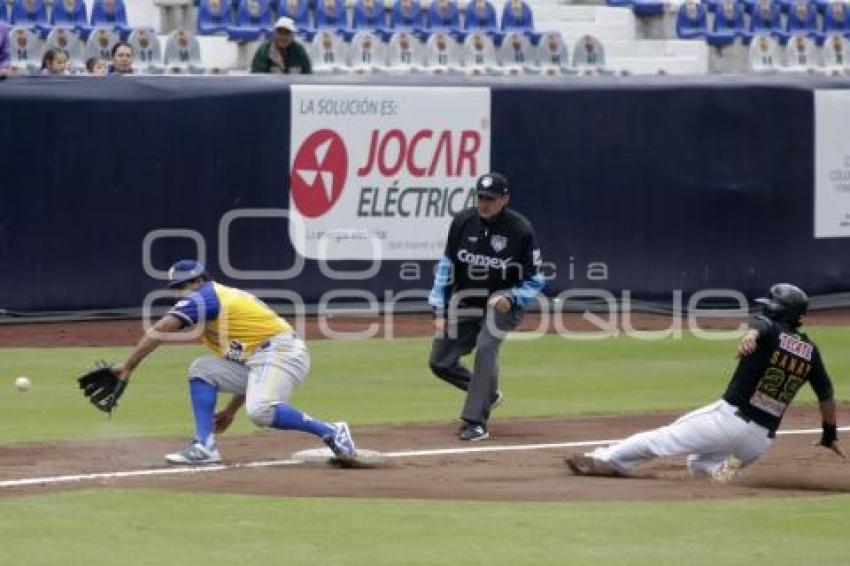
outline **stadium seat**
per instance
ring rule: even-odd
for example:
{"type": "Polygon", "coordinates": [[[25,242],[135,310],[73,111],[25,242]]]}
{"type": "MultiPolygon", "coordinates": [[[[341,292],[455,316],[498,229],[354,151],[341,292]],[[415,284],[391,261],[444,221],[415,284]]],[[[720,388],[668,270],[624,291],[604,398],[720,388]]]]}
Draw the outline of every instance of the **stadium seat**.
{"type": "Polygon", "coordinates": [[[663,15],[667,6],[663,0],[634,0],[632,7],[632,9],[636,16],[641,17],[647,17],[663,15]]]}
{"type": "Polygon", "coordinates": [[[792,35],[804,34],[814,38],[817,36],[817,15],[815,7],[811,4],[809,0],[796,0],[788,12],[786,30],[788,36],[792,35]]]}
{"type": "Polygon", "coordinates": [[[676,23],[676,30],[677,36],[681,39],[686,39],[705,38],[707,33],[706,9],[701,3],[696,0],[687,0],[679,7],[676,23]]]}
{"type": "Polygon", "coordinates": [[[83,0],[54,0],[50,21],[51,25],[72,28],[85,39],[91,31],[91,26],[89,25],[86,5],[83,0]]]}
{"type": "Polygon", "coordinates": [[[509,0],[505,4],[502,15],[501,24],[501,31],[534,31],[534,23],[533,14],[529,5],[523,0],[509,0]]]}
{"type": "Polygon", "coordinates": [[[158,74],[163,72],[162,57],[162,52],[159,40],[153,30],[145,28],[136,28],[129,35],[128,42],[132,47],[134,55],[134,70],[141,73],[148,74],[158,74]]]}
{"type": "Polygon", "coordinates": [[[239,6],[236,19],[236,24],[228,28],[228,37],[233,40],[245,42],[256,40],[261,36],[270,33],[272,28],[272,16],[269,3],[269,0],[240,0],[239,6]]]}
{"type": "Polygon", "coordinates": [[[774,73],[778,71],[780,66],[778,45],[774,37],[767,31],[754,34],[751,39],[748,59],[750,71],[760,73],[774,73]]]}
{"type": "Polygon", "coordinates": [[[91,12],[91,28],[111,27],[124,36],[130,32],[131,28],[127,23],[126,8],[123,0],[95,0],[91,12]]]}
{"type": "Polygon", "coordinates": [[[446,74],[459,68],[459,55],[456,41],[448,31],[438,31],[432,33],[428,38],[425,45],[425,65],[428,72],[435,74],[446,74]]]}
{"type": "Polygon", "coordinates": [[[745,36],[746,34],[744,27],[743,8],[734,0],[722,0],[721,4],[716,8],[713,30],[706,35],[708,44],[718,47],[726,46],[732,44],[736,38],[745,36]]]}
{"type": "Polygon", "coordinates": [[[389,36],[386,19],[385,8],[382,0],[358,0],[354,6],[353,11],[352,27],[357,30],[367,30],[379,35],[382,39],[387,40],[389,36]]]}
{"type": "Polygon", "coordinates": [[[383,42],[375,32],[365,29],[357,32],[353,37],[351,43],[351,66],[352,72],[360,74],[378,72],[382,71],[386,69],[386,50],[383,42]]]}
{"type": "Polygon", "coordinates": [[[228,30],[232,25],[231,12],[231,5],[229,0],[200,0],[198,7],[197,22],[197,30],[200,35],[226,34],[228,30]]]}
{"type": "Polygon", "coordinates": [[[823,49],[823,62],[826,71],[830,73],[842,73],[846,71],[850,62],[850,47],[846,38],[841,34],[832,34],[825,38],[823,49]]]}
{"type": "Polygon", "coordinates": [[[433,0],[427,14],[427,29],[432,32],[437,30],[446,31],[457,37],[461,30],[460,19],[460,14],[455,0],[433,0]]]}
{"type": "Polygon", "coordinates": [[[789,37],[785,49],[785,66],[784,70],[794,72],[810,72],[817,64],[816,52],[814,44],[805,32],[798,34],[794,34],[789,37]]]}
{"type": "Polygon", "coordinates": [[[88,38],[86,46],[85,59],[87,60],[93,57],[97,57],[103,59],[107,62],[111,60],[111,51],[114,46],[120,39],[116,31],[111,28],[97,28],[92,31],[88,38]]]}
{"type": "Polygon", "coordinates": [[[768,34],[778,38],[784,38],[785,35],[781,27],[781,13],[779,5],[772,0],[759,0],[753,8],[750,20],[749,32],[750,38],[758,34],[768,34]]]}
{"type": "Polygon", "coordinates": [[[537,63],[541,73],[547,75],[556,75],[561,74],[567,70],[569,62],[567,48],[560,33],[558,32],[546,32],[541,35],[537,48],[537,63]]]}
{"type": "Polygon", "coordinates": [[[187,73],[196,74],[203,74],[206,70],[201,58],[199,42],[195,36],[186,30],[176,30],[169,35],[164,49],[163,62],[166,72],[174,74],[183,74],[187,73]]]}
{"type": "Polygon", "coordinates": [[[313,72],[317,74],[336,74],[348,72],[350,69],[346,59],[345,42],[329,27],[318,29],[311,43],[311,59],[313,72]]]}
{"type": "Polygon", "coordinates": [[[41,63],[41,56],[43,48],[43,43],[33,29],[28,26],[15,26],[9,30],[8,41],[8,50],[10,57],[10,66],[17,71],[21,72],[38,73],[41,63]]]}
{"type": "Polygon", "coordinates": [[[0,21],[4,22],[8,22],[9,20],[8,15],[7,6],[5,1],[0,1],[0,21]]]}
{"type": "Polygon", "coordinates": [[[315,15],[315,26],[317,30],[329,29],[344,36],[348,41],[353,35],[353,30],[348,26],[344,0],[317,0],[315,15]]]}
{"type": "Polygon", "coordinates": [[[496,59],[495,48],[492,38],[483,30],[474,30],[466,35],[461,50],[461,64],[465,73],[471,75],[481,75],[494,74],[498,72],[498,64],[496,59]]]}
{"type": "Polygon", "coordinates": [[[48,35],[45,44],[47,48],[53,48],[65,51],[68,55],[68,62],[67,67],[68,72],[78,72],[85,68],[84,53],[84,47],[82,42],[71,27],[54,27],[48,35]]]}
{"type": "Polygon", "coordinates": [[[46,6],[43,0],[14,0],[10,17],[11,23],[17,27],[27,26],[30,29],[38,30],[44,38],[50,29],[46,6]]]}
{"type": "Polygon", "coordinates": [[[534,58],[532,46],[527,36],[520,30],[508,32],[503,38],[500,46],[498,52],[499,59],[503,73],[507,75],[516,75],[523,74],[534,66],[534,58]]]}
{"type": "Polygon", "coordinates": [[[307,0],[279,0],[277,7],[277,11],[278,17],[290,17],[295,23],[298,29],[299,35],[306,35],[310,33],[312,29],[310,22],[309,4],[307,0]]]}
{"type": "Polygon", "coordinates": [[[573,49],[572,61],[572,65],[577,73],[583,75],[606,74],[611,73],[606,67],[605,52],[604,47],[598,39],[590,35],[585,35],[577,40],[573,49]]]}
{"type": "Polygon", "coordinates": [[[421,71],[423,67],[422,55],[419,41],[412,30],[401,30],[392,34],[388,44],[387,55],[387,68],[389,72],[396,73],[407,73],[421,71]]]}
{"type": "Polygon", "coordinates": [[[464,24],[463,26],[465,30],[482,30],[488,32],[497,32],[498,26],[495,9],[489,0],[472,0],[467,6],[465,16],[464,24]]]}
{"type": "Polygon", "coordinates": [[[834,2],[829,5],[824,13],[822,31],[816,35],[819,44],[823,44],[825,39],[829,36],[838,34],[846,36],[850,30],[850,23],[848,19],[846,6],[841,2],[834,2]]]}
{"type": "Polygon", "coordinates": [[[397,0],[392,9],[390,25],[392,30],[404,30],[411,31],[420,36],[427,35],[424,30],[425,22],[425,13],[421,5],[419,0],[397,0]]]}

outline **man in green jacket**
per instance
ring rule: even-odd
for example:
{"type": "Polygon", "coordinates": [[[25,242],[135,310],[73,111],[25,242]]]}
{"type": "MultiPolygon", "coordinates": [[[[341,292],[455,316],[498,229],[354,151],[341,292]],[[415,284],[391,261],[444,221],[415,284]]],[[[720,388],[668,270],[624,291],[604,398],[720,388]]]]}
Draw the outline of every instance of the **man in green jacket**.
{"type": "Polygon", "coordinates": [[[251,72],[256,73],[312,74],[312,69],[310,58],[303,46],[293,38],[297,30],[294,20],[288,17],[280,17],[275,24],[274,34],[272,39],[261,44],[258,48],[252,61],[251,72]]]}

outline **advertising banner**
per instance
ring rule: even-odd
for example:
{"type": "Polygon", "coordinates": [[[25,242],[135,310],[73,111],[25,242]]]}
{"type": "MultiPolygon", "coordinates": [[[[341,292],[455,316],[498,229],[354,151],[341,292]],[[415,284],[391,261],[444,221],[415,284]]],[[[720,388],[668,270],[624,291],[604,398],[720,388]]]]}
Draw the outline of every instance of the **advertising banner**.
{"type": "Polygon", "coordinates": [[[324,86],[320,85],[292,85],[290,160],[290,236],[297,252],[306,258],[329,260],[428,260],[438,258],[444,247],[447,230],[453,215],[473,204],[475,179],[490,168],[490,88],[324,86]]]}
{"type": "Polygon", "coordinates": [[[815,91],[815,145],[814,149],[815,193],[815,202],[814,237],[821,238],[850,237],[850,91],[844,90],[815,91]]]}

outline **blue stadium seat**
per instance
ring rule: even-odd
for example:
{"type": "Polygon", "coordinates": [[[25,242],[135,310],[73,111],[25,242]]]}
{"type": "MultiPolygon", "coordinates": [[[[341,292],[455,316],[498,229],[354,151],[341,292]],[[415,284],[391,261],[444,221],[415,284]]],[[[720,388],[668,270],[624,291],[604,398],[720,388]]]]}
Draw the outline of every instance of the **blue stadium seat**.
{"type": "Polygon", "coordinates": [[[392,10],[390,26],[393,30],[403,30],[412,31],[416,34],[420,35],[425,35],[424,29],[425,21],[425,13],[421,5],[419,0],[396,0],[392,10]]]}
{"type": "Polygon", "coordinates": [[[448,31],[454,33],[459,31],[461,27],[460,22],[460,14],[455,0],[433,0],[427,14],[427,29],[434,30],[448,31]]]}
{"type": "Polygon", "coordinates": [[[482,30],[488,32],[494,32],[498,30],[498,25],[495,8],[488,0],[472,0],[466,7],[464,26],[464,30],[482,30]]]}
{"type": "Polygon", "coordinates": [[[804,34],[812,38],[817,38],[817,14],[816,9],[812,3],[808,0],[796,0],[789,10],[787,17],[787,21],[786,28],[787,36],[794,35],[804,34]]]}
{"type": "Polygon", "coordinates": [[[231,10],[231,5],[229,0],[200,0],[198,8],[197,25],[197,30],[199,34],[204,35],[225,34],[232,25],[231,10]]]}
{"type": "Polygon", "coordinates": [[[0,21],[4,22],[8,22],[8,14],[6,4],[5,0],[4,2],[0,2],[0,21]]]}
{"type": "Polygon", "coordinates": [[[523,0],[509,0],[505,5],[502,13],[501,26],[501,31],[534,31],[534,25],[533,14],[529,5],[523,0]]]}
{"type": "Polygon", "coordinates": [[[349,41],[354,32],[348,25],[345,7],[345,0],[317,0],[315,15],[315,27],[318,29],[331,29],[344,36],[349,41]]]}
{"type": "Polygon", "coordinates": [[[632,9],[636,16],[641,17],[645,17],[663,15],[665,11],[666,3],[662,0],[634,0],[632,7],[632,9]]]}
{"type": "Polygon", "coordinates": [[[767,34],[779,38],[785,38],[782,28],[780,5],[772,0],[759,0],[753,9],[750,21],[748,41],[754,36],[758,34],[767,34]]]}
{"type": "Polygon", "coordinates": [[[819,14],[825,14],[827,10],[836,0],[813,0],[813,3],[816,9],[819,14]]]}
{"type": "Polygon", "coordinates": [[[737,37],[746,37],[746,32],[744,26],[743,10],[741,5],[734,0],[723,0],[721,4],[716,7],[715,14],[714,25],[712,31],[707,34],[707,42],[712,46],[720,47],[732,44],[737,37]]]}
{"type": "Polygon", "coordinates": [[[15,0],[12,9],[10,16],[11,23],[18,27],[24,26],[41,32],[43,37],[51,30],[48,20],[47,11],[44,0],[15,0]]]}
{"type": "Polygon", "coordinates": [[[50,21],[51,25],[72,28],[84,38],[87,38],[91,30],[88,20],[87,8],[83,0],[54,0],[50,21]]]}
{"type": "MultiPolygon", "coordinates": [[[[239,7],[237,13],[236,24],[229,27],[227,32],[230,39],[238,41],[251,41],[257,39],[262,35],[270,33],[273,26],[269,0],[240,0],[239,7]]],[[[184,48],[181,53],[186,52],[184,48]]]]}
{"type": "Polygon", "coordinates": [[[307,0],[279,0],[277,8],[278,17],[290,17],[295,23],[298,29],[298,35],[308,35],[311,31],[309,7],[307,0]]]}
{"type": "MultiPolygon", "coordinates": [[[[383,42],[389,40],[389,31],[387,26],[385,10],[383,0],[357,0],[353,10],[353,14],[352,27],[356,30],[365,30],[370,31],[382,38],[383,42]]],[[[362,40],[368,44],[370,40],[367,35],[362,40]]],[[[365,50],[366,56],[371,55],[371,51],[365,50]]]]}
{"type": "Polygon", "coordinates": [[[834,2],[824,11],[822,31],[817,34],[817,43],[822,45],[827,36],[836,34],[846,36],[850,33],[850,21],[848,18],[846,6],[841,2],[834,2]]]}
{"type": "Polygon", "coordinates": [[[706,7],[696,0],[687,0],[680,7],[677,15],[676,28],[677,36],[681,39],[686,39],[705,38],[707,34],[706,7]]]}
{"type": "Polygon", "coordinates": [[[96,0],[92,6],[91,19],[91,28],[105,27],[115,29],[123,35],[129,34],[132,28],[127,24],[126,9],[123,0],[96,0]]]}

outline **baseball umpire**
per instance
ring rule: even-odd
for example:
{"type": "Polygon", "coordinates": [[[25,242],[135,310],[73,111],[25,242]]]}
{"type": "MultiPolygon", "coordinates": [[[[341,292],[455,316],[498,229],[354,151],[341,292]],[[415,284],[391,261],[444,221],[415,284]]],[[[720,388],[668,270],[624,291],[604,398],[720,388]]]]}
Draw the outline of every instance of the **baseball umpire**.
{"type": "Polygon", "coordinates": [[[823,432],[818,444],[844,457],[837,443],[836,407],[833,397],[833,388],[816,345],[800,328],[802,316],[808,311],[808,297],[799,287],[784,283],[771,286],[767,297],[755,301],[763,306],[763,313],[751,320],[750,327],[738,346],[739,363],[721,400],[687,414],[670,425],[637,434],[623,441],[587,454],[568,457],[566,463],[576,475],[624,476],[637,465],[658,457],[688,454],[687,467],[693,475],[708,476],[720,481],[731,481],[739,469],[756,461],[771,445],[784,413],[803,384],[810,383],[819,400],[823,432]]]}
{"type": "Polygon", "coordinates": [[[217,355],[198,358],[189,366],[189,388],[195,423],[195,435],[186,450],[166,455],[168,463],[190,465],[210,464],[222,461],[213,433],[226,430],[244,403],[249,417],[257,426],[308,432],[322,439],[342,460],[355,458],[355,446],[346,423],[329,424],[311,417],[289,404],[290,394],[304,381],[310,366],[309,353],[304,343],[293,331],[288,323],[252,294],[211,281],[201,261],[180,260],[169,269],[169,287],[178,290],[182,297],[141,339],[128,359],[112,368],[121,380],[128,381],[136,367],[171,334],[196,325],[203,328],[203,342],[217,355]],[[219,390],[233,393],[232,399],[223,411],[215,412],[219,390]]]}
{"type": "Polygon", "coordinates": [[[466,441],[479,441],[489,437],[488,424],[491,410],[503,400],[498,387],[498,351],[506,333],[517,326],[532,298],[544,287],[545,279],[540,270],[541,259],[533,228],[526,218],[507,207],[510,197],[508,180],[499,173],[492,172],[483,175],[476,181],[477,205],[456,215],[450,226],[445,251],[438,263],[434,285],[429,297],[429,303],[435,315],[435,335],[429,361],[430,368],[436,376],[467,393],[461,416],[463,422],[458,437],[466,441]],[[475,359],[472,371],[463,366],[458,359],[475,349],[475,359]]]}

